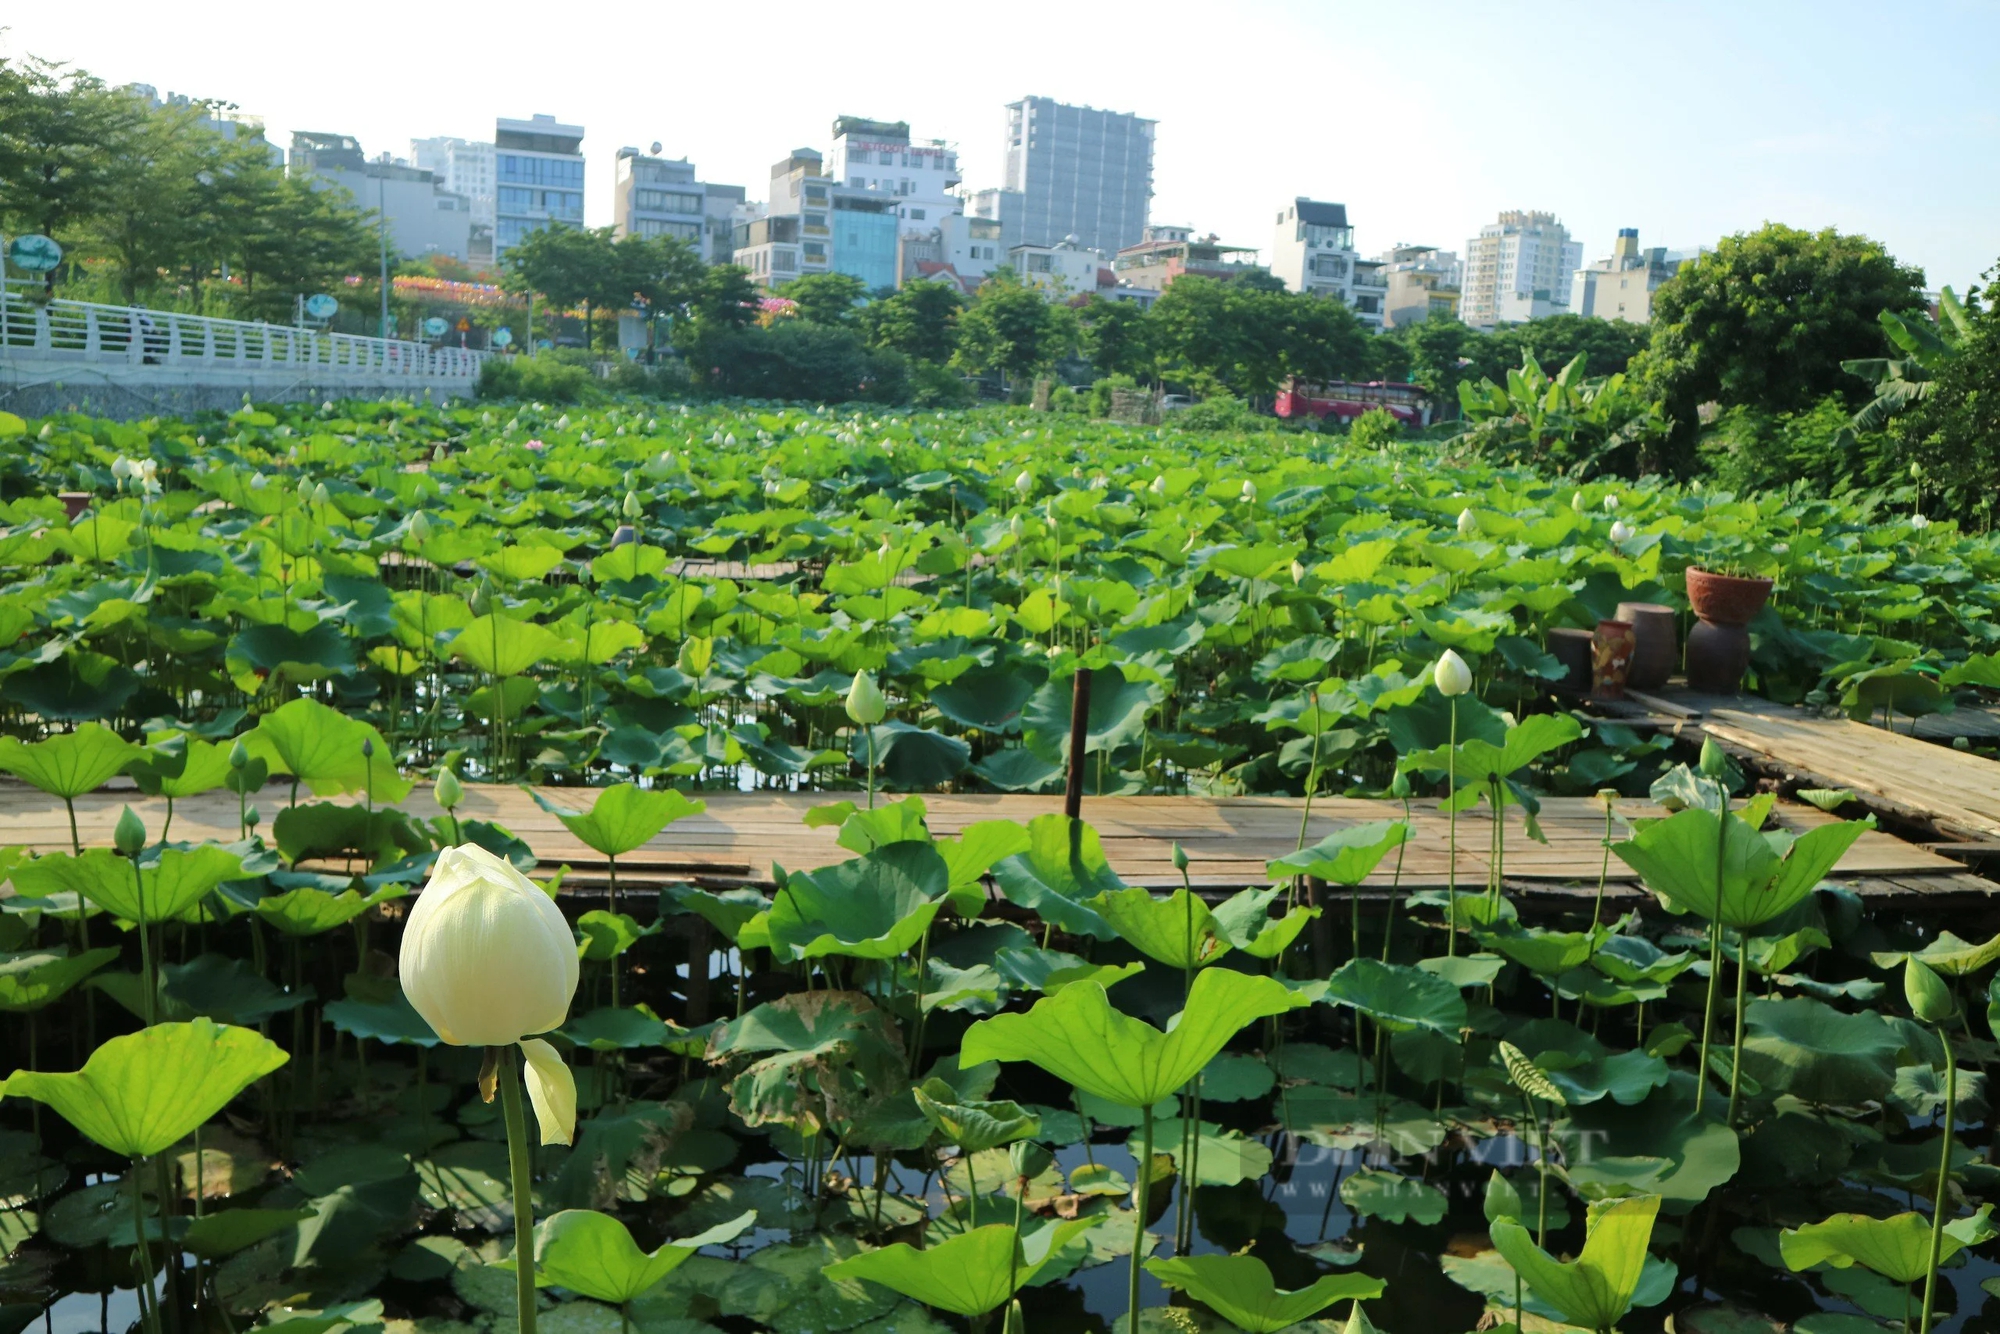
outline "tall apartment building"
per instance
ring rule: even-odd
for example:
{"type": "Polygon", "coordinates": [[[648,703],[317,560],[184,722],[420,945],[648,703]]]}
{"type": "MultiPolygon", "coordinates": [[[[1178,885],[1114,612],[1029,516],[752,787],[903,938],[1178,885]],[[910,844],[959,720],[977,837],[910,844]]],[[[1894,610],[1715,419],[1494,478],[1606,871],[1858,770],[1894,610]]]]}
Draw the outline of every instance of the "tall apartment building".
{"type": "Polygon", "coordinates": [[[495,147],[493,143],[446,136],[411,140],[411,162],[415,167],[431,170],[447,190],[467,196],[472,202],[475,222],[491,226],[495,220],[495,147]]]}
{"type": "Polygon", "coordinates": [[[495,259],[530,232],[551,226],[582,226],[584,214],[585,161],[580,148],[584,135],[583,126],[563,124],[546,114],[536,114],[526,120],[497,118],[494,144],[496,202],[495,259]]]}
{"type": "Polygon", "coordinates": [[[1676,274],[1683,258],[1661,247],[1640,249],[1637,228],[1624,228],[1619,231],[1612,255],[1591,265],[1575,270],[1569,307],[1572,313],[1644,324],[1650,324],[1653,293],[1676,274]]]}
{"type": "Polygon", "coordinates": [[[735,262],[748,269],[755,282],[775,288],[794,278],[816,273],[841,272],[858,278],[871,290],[895,286],[898,279],[897,245],[901,222],[895,194],[843,183],[827,173],[820,153],[803,147],[773,166],[766,216],[737,225],[734,238],[735,262]]]}
{"type": "Polygon", "coordinates": [[[963,211],[963,201],[952,192],[961,182],[955,147],[944,139],[912,140],[907,122],[881,121],[843,115],[833,122],[833,142],[826,173],[846,188],[878,192],[896,198],[898,217],[922,230],[935,226],[940,218],[963,211]]]}
{"type": "Polygon", "coordinates": [[[1028,97],[1008,106],[1004,188],[1021,193],[1021,233],[1016,243],[1052,245],[1073,234],[1083,247],[1110,254],[1141,242],[1149,219],[1156,121],[1134,115],[1060,103],[1046,97],[1028,97]]]}
{"type": "Polygon", "coordinates": [[[293,133],[287,173],[308,179],[315,188],[346,190],[358,207],[380,215],[391,252],[413,258],[437,254],[472,263],[472,204],[466,196],[446,190],[431,171],[386,158],[369,161],[353,136],[303,130],[293,133]]]}
{"type": "Polygon", "coordinates": [[[632,147],[620,148],[615,165],[613,218],[617,237],[669,235],[690,242],[708,263],[727,263],[732,253],[736,208],[746,202],[746,188],[698,181],[695,167],[685,159],[667,159],[659,156],[657,143],[651,155],[632,147]]]}
{"type": "Polygon", "coordinates": [[[1575,270],[1581,266],[1582,249],[1551,212],[1508,210],[1468,241],[1460,306],[1461,318],[1471,326],[1485,328],[1567,312],[1575,270]]]}

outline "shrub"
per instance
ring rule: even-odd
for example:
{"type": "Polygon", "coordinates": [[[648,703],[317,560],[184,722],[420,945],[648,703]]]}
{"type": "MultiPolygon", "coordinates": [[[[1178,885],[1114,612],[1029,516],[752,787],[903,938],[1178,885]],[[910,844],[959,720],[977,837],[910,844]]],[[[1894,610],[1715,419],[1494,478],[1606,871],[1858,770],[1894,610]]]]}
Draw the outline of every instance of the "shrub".
{"type": "Polygon", "coordinates": [[[977,386],[957,372],[944,365],[927,360],[911,359],[908,364],[908,380],[911,403],[921,408],[954,408],[971,406],[978,400],[977,386]]]}
{"type": "Polygon", "coordinates": [[[545,354],[533,357],[521,356],[489,358],[482,366],[477,388],[478,397],[485,399],[523,399],[562,404],[581,404],[596,393],[595,376],[588,367],[545,354]]]}
{"type": "Polygon", "coordinates": [[[1181,428],[1207,432],[1273,430],[1274,420],[1255,413],[1242,400],[1224,394],[1205,398],[1201,402],[1169,414],[1168,421],[1181,428]]]}
{"type": "Polygon", "coordinates": [[[912,389],[908,364],[899,354],[869,350],[858,333],[850,328],[783,319],[768,328],[753,326],[737,330],[714,330],[696,340],[687,354],[697,384],[707,392],[727,396],[834,403],[851,401],[906,402],[912,389]]]}
{"type": "Polygon", "coordinates": [[[1347,432],[1350,443],[1360,448],[1377,448],[1401,438],[1404,429],[1401,421],[1386,409],[1378,407],[1370,409],[1353,420],[1347,432]]]}

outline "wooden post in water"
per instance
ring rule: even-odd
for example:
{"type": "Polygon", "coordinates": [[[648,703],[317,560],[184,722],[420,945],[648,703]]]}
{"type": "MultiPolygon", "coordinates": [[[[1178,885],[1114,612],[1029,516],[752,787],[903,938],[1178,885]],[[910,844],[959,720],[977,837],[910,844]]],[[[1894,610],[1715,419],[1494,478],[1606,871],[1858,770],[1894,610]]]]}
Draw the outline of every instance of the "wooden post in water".
{"type": "Polygon", "coordinates": [[[1091,692],[1091,669],[1079,666],[1074,677],[1069,756],[1064,811],[1070,820],[1079,820],[1083,789],[1091,692]]]}

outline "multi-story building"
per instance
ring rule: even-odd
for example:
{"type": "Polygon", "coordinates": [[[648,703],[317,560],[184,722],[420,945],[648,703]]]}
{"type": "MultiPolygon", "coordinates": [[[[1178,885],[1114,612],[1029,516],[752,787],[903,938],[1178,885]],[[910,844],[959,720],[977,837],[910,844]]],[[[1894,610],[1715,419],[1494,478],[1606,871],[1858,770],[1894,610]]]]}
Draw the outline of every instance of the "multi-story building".
{"type": "Polygon", "coordinates": [[[1181,276],[1190,275],[1227,281],[1239,278],[1250,271],[1267,271],[1254,260],[1255,248],[1222,244],[1214,234],[1196,239],[1191,228],[1150,224],[1143,229],[1141,241],[1118,251],[1112,266],[1117,281],[1124,286],[1163,291],[1181,276]],[[1253,256],[1247,260],[1236,257],[1253,256]]]}
{"type": "Polygon", "coordinates": [[[1610,257],[1575,271],[1569,304],[1572,313],[1644,324],[1650,323],[1653,293],[1676,273],[1683,259],[1662,247],[1639,249],[1637,228],[1621,228],[1610,257]]]}
{"type": "Polygon", "coordinates": [[[1352,230],[1344,204],[1319,202],[1299,197],[1277,214],[1270,269],[1290,291],[1340,300],[1356,312],[1365,326],[1375,330],[1383,326],[1386,285],[1381,263],[1362,260],[1355,249],[1352,230]]]}
{"type": "Polygon", "coordinates": [[[1457,318],[1461,296],[1462,266],[1456,253],[1422,245],[1399,245],[1373,258],[1385,282],[1383,321],[1384,328],[1401,327],[1435,317],[1457,318]]]}
{"type": "Polygon", "coordinates": [[[999,225],[998,245],[1002,257],[1014,246],[1022,243],[1024,239],[1025,196],[1020,191],[1002,188],[986,188],[972,193],[968,212],[973,216],[993,221],[999,225]]]}
{"type": "Polygon", "coordinates": [[[952,213],[927,230],[920,231],[906,224],[898,241],[898,283],[918,279],[951,281],[970,293],[994,270],[1010,265],[1010,255],[1002,243],[1002,225],[998,220],[952,213]]]}
{"type": "Polygon", "coordinates": [[[658,155],[658,143],[649,155],[631,147],[620,148],[615,165],[614,227],[618,237],[669,235],[689,242],[708,263],[726,263],[731,258],[737,209],[746,203],[746,188],[698,181],[695,167],[685,159],[667,159],[658,155]]]}
{"type": "Polygon", "coordinates": [[[963,211],[963,201],[952,192],[961,182],[955,147],[943,139],[912,141],[907,122],[880,121],[841,115],[833,124],[833,142],[826,173],[847,188],[882,193],[896,198],[898,217],[921,230],[936,224],[940,218],[963,211]]]}
{"type": "Polygon", "coordinates": [[[287,173],[309,179],[316,188],[346,190],[358,207],[379,214],[390,250],[405,257],[444,255],[463,262],[472,262],[473,225],[471,203],[466,196],[445,190],[432,172],[383,157],[370,162],[353,136],[301,130],[293,135],[287,173]]]}
{"type": "Polygon", "coordinates": [[[497,118],[494,144],[496,205],[495,258],[499,258],[525,235],[550,226],[582,226],[584,215],[585,161],[580,148],[584,135],[583,126],[564,124],[545,114],[536,114],[526,120],[497,118]]]}
{"type": "Polygon", "coordinates": [[[254,117],[241,115],[234,105],[210,99],[198,99],[171,91],[162,97],[154,85],[139,83],[123,85],[122,91],[132,95],[153,109],[168,107],[192,110],[197,113],[199,126],[228,140],[259,144],[274,167],[283,167],[285,160],[284,151],[267,141],[263,123],[254,117]]]}
{"type": "Polygon", "coordinates": [[[1060,103],[1048,98],[1030,96],[1008,106],[1004,188],[1021,193],[1021,234],[1013,244],[1052,245],[1073,234],[1084,248],[1109,254],[1137,244],[1143,239],[1150,208],[1155,121],[1134,115],[1060,103]]]}
{"type": "Polygon", "coordinates": [[[1073,235],[1054,245],[1021,244],[1011,247],[1008,260],[1025,283],[1038,288],[1051,300],[1067,300],[1092,294],[1098,290],[1104,258],[1098,251],[1085,247],[1073,235]]]}
{"type": "Polygon", "coordinates": [[[455,137],[440,136],[411,141],[411,164],[419,168],[431,170],[447,190],[467,196],[472,202],[474,221],[490,226],[495,222],[495,148],[492,142],[471,141],[455,137]]]}
{"type": "Polygon", "coordinates": [[[816,150],[800,148],[773,166],[767,216],[736,226],[734,241],[735,259],[761,284],[774,288],[798,276],[841,271],[859,279],[871,290],[895,286],[898,280],[898,197],[880,190],[843,184],[825,172],[823,158],[816,150]]]}
{"type": "Polygon", "coordinates": [[[1468,241],[1460,306],[1461,319],[1474,327],[1487,328],[1567,311],[1574,273],[1581,265],[1582,248],[1551,212],[1508,210],[1468,241]]]}

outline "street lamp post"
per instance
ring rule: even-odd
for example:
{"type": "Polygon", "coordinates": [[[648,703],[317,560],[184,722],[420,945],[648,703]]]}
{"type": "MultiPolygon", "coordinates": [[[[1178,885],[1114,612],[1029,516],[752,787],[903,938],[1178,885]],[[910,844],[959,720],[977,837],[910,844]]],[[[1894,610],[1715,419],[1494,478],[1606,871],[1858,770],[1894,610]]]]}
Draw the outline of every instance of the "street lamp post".
{"type": "Polygon", "coordinates": [[[379,335],[384,339],[388,338],[389,300],[389,283],[386,226],[386,164],[382,175],[378,175],[378,236],[380,252],[380,278],[381,282],[379,335]]]}

